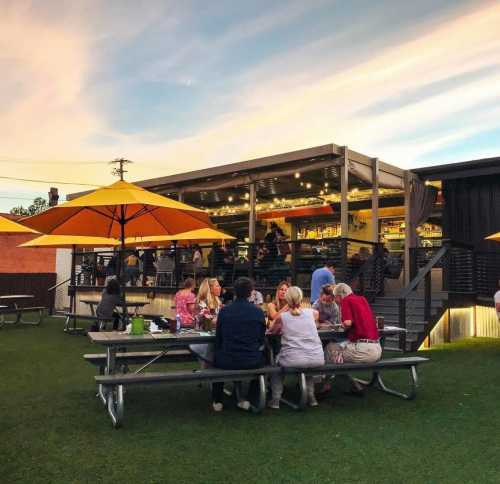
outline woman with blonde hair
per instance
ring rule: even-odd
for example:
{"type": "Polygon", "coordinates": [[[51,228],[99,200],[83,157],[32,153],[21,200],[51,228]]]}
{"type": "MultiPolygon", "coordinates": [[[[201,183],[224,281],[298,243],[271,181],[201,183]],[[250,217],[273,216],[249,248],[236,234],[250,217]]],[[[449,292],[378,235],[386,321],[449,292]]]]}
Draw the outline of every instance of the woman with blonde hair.
{"type": "MultiPolygon", "coordinates": [[[[299,287],[293,286],[286,291],[285,298],[289,309],[283,312],[277,317],[271,330],[272,334],[281,334],[281,349],[276,361],[280,366],[301,368],[316,367],[324,365],[324,354],[322,344],[318,334],[316,323],[318,319],[318,312],[311,308],[302,308],[303,293],[299,287]]],[[[283,390],[284,375],[272,375],[272,399],[269,404],[271,408],[278,409],[283,390]]],[[[306,378],[308,404],[313,407],[318,405],[314,392],[314,382],[312,376],[306,378]]]]}
{"type": "Polygon", "coordinates": [[[269,303],[267,307],[268,317],[271,323],[281,314],[289,309],[288,304],[286,300],[285,295],[290,286],[290,284],[286,281],[281,281],[278,285],[276,291],[273,301],[269,303]]]}
{"type": "MultiPolygon", "coordinates": [[[[215,328],[219,311],[223,307],[219,297],[221,293],[221,287],[217,278],[205,278],[200,285],[196,299],[196,314],[195,319],[197,328],[206,330],[215,328]]],[[[214,359],[214,344],[197,344],[195,345],[190,345],[190,350],[198,356],[203,362],[204,366],[212,364],[214,359]]]]}

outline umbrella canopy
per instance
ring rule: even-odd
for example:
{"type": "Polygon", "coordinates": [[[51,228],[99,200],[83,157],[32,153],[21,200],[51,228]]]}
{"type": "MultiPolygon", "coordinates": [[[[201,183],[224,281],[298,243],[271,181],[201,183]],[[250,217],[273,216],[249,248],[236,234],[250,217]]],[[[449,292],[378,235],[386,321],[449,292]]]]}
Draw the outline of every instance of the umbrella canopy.
{"type": "Polygon", "coordinates": [[[485,238],[485,240],[490,240],[500,242],[500,232],[498,232],[496,233],[491,235],[485,238]]]}
{"type": "Polygon", "coordinates": [[[204,211],[146,190],[125,181],[118,181],[113,184],[49,209],[39,214],[23,219],[22,223],[38,231],[55,235],[76,235],[97,236],[124,240],[126,236],[130,237],[160,235],[171,235],[190,230],[212,227],[208,214],[204,211]]]}
{"type": "Polygon", "coordinates": [[[223,232],[210,228],[204,228],[180,233],[175,235],[163,236],[133,237],[129,237],[125,239],[125,245],[130,246],[141,246],[154,247],[163,244],[161,243],[176,241],[180,244],[197,243],[206,243],[227,240],[234,240],[234,237],[223,232]]]}
{"type": "Polygon", "coordinates": [[[30,248],[47,248],[49,247],[56,248],[95,247],[111,247],[119,245],[121,243],[116,239],[100,237],[78,236],[66,235],[43,235],[41,236],[19,245],[19,247],[30,248]]]}
{"type": "Polygon", "coordinates": [[[34,230],[0,215],[0,234],[35,234],[38,233],[34,230]]]}

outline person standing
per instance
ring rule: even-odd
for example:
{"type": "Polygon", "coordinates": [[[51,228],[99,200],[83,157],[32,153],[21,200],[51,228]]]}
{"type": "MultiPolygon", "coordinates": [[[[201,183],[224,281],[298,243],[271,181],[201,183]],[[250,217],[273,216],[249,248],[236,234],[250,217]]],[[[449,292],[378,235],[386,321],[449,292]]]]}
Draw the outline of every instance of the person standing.
{"type": "Polygon", "coordinates": [[[494,301],[498,319],[498,320],[500,324],[500,279],[497,284],[497,289],[498,289],[494,296],[494,301]]]}
{"type": "Polygon", "coordinates": [[[331,285],[335,284],[335,278],[334,276],[335,272],[334,265],[332,261],[326,261],[323,267],[317,269],[313,272],[311,280],[311,299],[310,297],[311,304],[315,303],[318,299],[320,295],[321,288],[325,285],[329,284],[331,285]]]}
{"type": "MultiPolygon", "coordinates": [[[[234,285],[236,298],[234,302],[220,310],[217,323],[216,333],[214,366],[223,369],[248,369],[259,368],[265,365],[264,350],[266,329],[264,312],[255,305],[248,301],[253,289],[253,283],[249,278],[239,277],[234,285]]],[[[224,382],[217,382],[212,385],[213,410],[218,412],[224,410],[222,401],[224,386],[224,382]]],[[[238,402],[238,407],[244,410],[250,410],[250,404],[249,399],[238,402]]],[[[248,398],[254,395],[257,389],[257,381],[253,380],[250,385],[248,398]]]]}

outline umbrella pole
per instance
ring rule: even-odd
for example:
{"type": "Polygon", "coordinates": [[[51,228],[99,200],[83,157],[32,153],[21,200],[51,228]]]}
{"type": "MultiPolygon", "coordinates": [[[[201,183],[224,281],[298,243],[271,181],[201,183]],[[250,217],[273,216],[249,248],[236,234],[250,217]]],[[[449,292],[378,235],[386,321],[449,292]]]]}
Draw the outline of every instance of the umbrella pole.
{"type": "MultiPolygon", "coordinates": [[[[123,258],[125,247],[125,212],[124,207],[125,206],[121,205],[121,211],[120,224],[121,234],[120,232],[121,245],[119,261],[119,281],[121,287],[121,282],[123,278],[124,272],[124,263],[123,258]]],[[[128,324],[128,312],[126,304],[125,286],[124,284],[123,295],[122,299],[123,301],[122,307],[123,317],[123,329],[126,329],[126,325],[128,324]]]]}
{"type": "MultiPolygon", "coordinates": [[[[73,332],[76,331],[76,284],[75,286],[76,280],[75,268],[76,260],[75,253],[76,249],[76,245],[73,245],[72,248],[71,264],[70,285],[70,311],[68,311],[72,314],[73,324],[73,332]]],[[[69,320],[68,322],[68,331],[69,329],[69,320]]]]}

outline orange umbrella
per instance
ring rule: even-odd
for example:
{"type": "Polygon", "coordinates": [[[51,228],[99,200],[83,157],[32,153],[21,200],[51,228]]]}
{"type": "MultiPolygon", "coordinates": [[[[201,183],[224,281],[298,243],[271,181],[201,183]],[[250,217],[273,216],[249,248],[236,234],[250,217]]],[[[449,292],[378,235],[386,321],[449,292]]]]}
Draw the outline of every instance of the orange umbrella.
{"type": "Polygon", "coordinates": [[[500,232],[498,232],[496,233],[491,235],[485,238],[485,240],[490,240],[500,242],[500,232]]]}
{"type": "Polygon", "coordinates": [[[19,245],[18,247],[33,248],[46,248],[50,247],[55,248],[72,248],[73,250],[78,247],[88,247],[92,248],[99,247],[111,247],[119,245],[120,243],[117,239],[113,239],[101,237],[78,236],[64,235],[43,235],[41,236],[19,245]]]}
{"type": "Polygon", "coordinates": [[[171,235],[183,232],[212,226],[207,213],[201,210],[146,190],[130,183],[120,180],[111,185],[51,208],[39,214],[23,219],[22,223],[43,233],[54,235],[74,235],[96,236],[119,239],[123,243],[126,237],[160,235],[171,235]]]}

